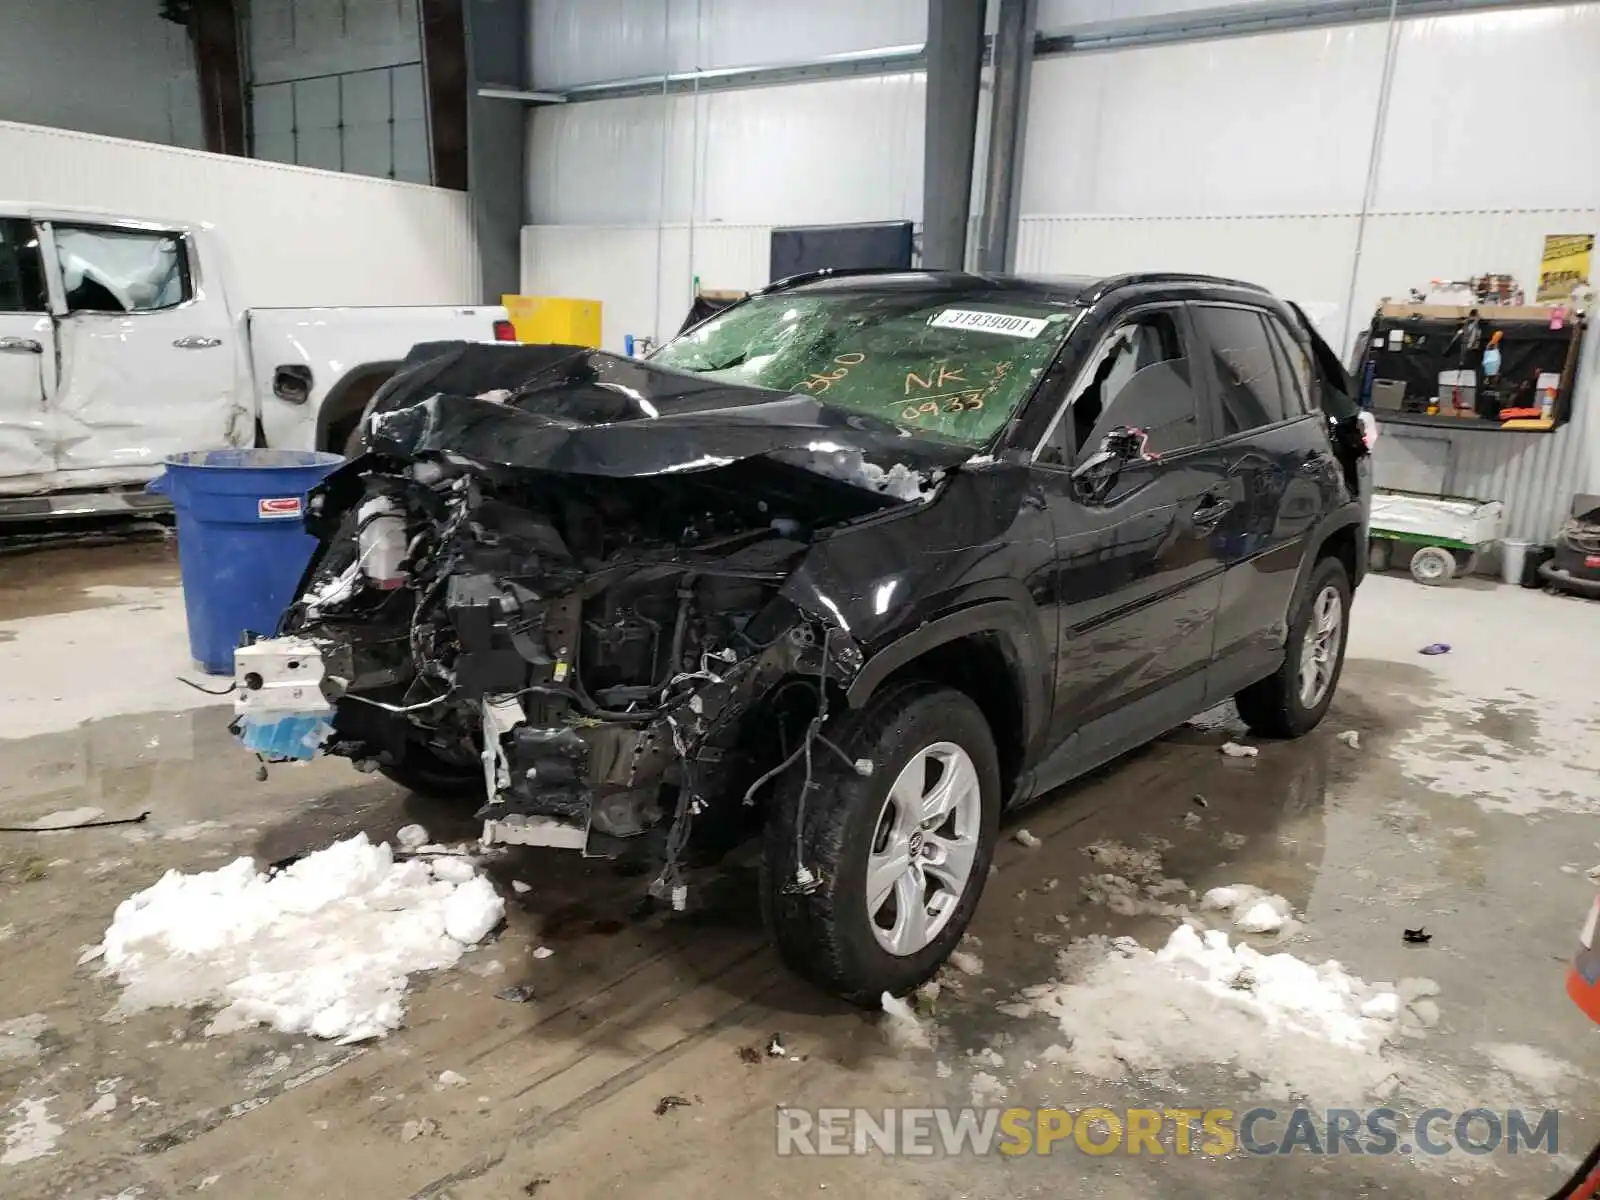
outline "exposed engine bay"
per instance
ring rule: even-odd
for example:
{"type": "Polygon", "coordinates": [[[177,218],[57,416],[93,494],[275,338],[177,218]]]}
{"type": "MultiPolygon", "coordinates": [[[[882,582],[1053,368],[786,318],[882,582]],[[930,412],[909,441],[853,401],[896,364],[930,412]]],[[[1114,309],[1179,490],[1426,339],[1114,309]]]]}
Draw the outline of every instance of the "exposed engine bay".
{"type": "Polygon", "coordinates": [[[659,888],[681,905],[680,865],[695,821],[713,807],[722,826],[738,825],[764,782],[830,748],[819,731],[828,709],[863,664],[863,651],[826,595],[796,582],[796,571],[824,549],[831,531],[930,498],[941,472],[963,456],[934,445],[908,467],[904,434],[851,425],[831,435],[824,410],[808,399],[719,384],[572,347],[498,347],[461,344],[422,346],[377,397],[366,424],[366,453],[337,470],[309,499],[307,525],[322,543],[278,632],[236,652],[238,734],[266,761],[339,755],[423,791],[481,796],[485,842],[555,845],[614,855],[641,838],[663,864],[659,888]],[[901,439],[887,469],[871,463],[878,442],[901,439]]]}

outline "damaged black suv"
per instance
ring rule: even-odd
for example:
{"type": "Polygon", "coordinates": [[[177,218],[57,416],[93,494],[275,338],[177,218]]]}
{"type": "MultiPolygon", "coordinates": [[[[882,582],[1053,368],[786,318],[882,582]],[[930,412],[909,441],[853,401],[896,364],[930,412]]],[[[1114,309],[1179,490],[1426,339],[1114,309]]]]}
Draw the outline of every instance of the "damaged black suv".
{"type": "Polygon", "coordinates": [[[276,635],[238,650],[238,732],[266,758],[342,755],[420,792],[473,798],[488,842],[557,846],[651,860],[655,895],[682,908],[691,868],[759,830],[767,924],[786,962],[857,1002],[907,990],[931,975],[963,934],[984,886],[1002,808],[1037,797],[1229,697],[1258,734],[1299,736],[1320,721],[1338,685],[1352,594],[1366,563],[1367,427],[1340,364],[1299,310],[1246,283],[1179,275],[1040,280],[947,273],[821,273],[781,282],[702,322],[643,361],[571,346],[421,345],[374,398],[364,423],[364,449],[311,495],[306,524],[321,546],[276,635]]]}

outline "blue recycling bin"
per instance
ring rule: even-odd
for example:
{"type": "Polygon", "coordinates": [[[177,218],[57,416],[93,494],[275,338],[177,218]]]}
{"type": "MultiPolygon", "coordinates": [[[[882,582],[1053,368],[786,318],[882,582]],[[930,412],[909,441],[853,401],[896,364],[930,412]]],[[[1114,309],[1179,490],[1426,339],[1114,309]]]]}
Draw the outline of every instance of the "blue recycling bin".
{"type": "Polygon", "coordinates": [[[148,490],[171,497],[176,513],[180,564],[192,658],[209,674],[233,675],[233,652],[245,631],[270,635],[290,602],[317,542],[302,527],[306,493],[344,460],[332,453],[261,449],[228,449],[184,453],[165,459],[165,473],[147,485],[148,490]]]}

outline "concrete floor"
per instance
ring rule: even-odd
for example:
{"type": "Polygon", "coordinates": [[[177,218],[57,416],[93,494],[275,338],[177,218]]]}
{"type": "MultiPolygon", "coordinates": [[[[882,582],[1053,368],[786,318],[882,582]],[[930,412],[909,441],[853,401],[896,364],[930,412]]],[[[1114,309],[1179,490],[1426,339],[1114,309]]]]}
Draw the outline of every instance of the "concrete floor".
{"type": "Polygon", "coordinates": [[[877,1197],[1130,1197],[1547,1195],[1600,1133],[1600,1034],[1564,998],[1563,966],[1594,888],[1583,872],[1600,860],[1598,607],[1474,580],[1432,591],[1401,577],[1374,578],[1360,591],[1344,681],[1328,722],[1299,744],[1265,744],[1254,761],[1219,756],[1225,726],[1188,726],[1020,817],[1044,845],[1030,850],[1007,838],[975,923],[986,967],[941,996],[933,1051],[893,1051],[875,1020],[794,983],[763,944],[748,867],[724,869],[691,918],[638,915],[643,881],[563,854],[524,851],[495,862],[495,876],[537,881],[531,894],[508,895],[508,927],[456,970],[413,980],[406,1028],[381,1043],[345,1048],[264,1032],[203,1038],[204,1014],[169,1010],[109,1021],[116,989],[76,959],[99,939],[117,903],[170,867],[204,870],[244,853],[269,861],[363,829],[380,838],[417,819],[441,837],[472,837],[471,823],[334,762],[276,770],[264,784],[225,732],[226,709],[173,679],[185,665],[181,603],[170,548],[143,546],[37,552],[0,566],[0,824],[90,805],[116,817],[151,812],[143,825],[53,834],[0,833],[0,1022],[30,1017],[0,1037],[0,1131],[21,1100],[48,1098],[61,1132],[53,1155],[0,1168],[0,1196],[154,1200],[211,1188],[233,1197],[539,1197],[871,1194],[877,1197]],[[1005,1103],[1248,1107],[1262,1097],[1227,1070],[1184,1070],[1107,1085],[1047,1064],[1042,1051],[1062,1038],[1052,1021],[997,1013],[1018,988],[1051,978],[1063,931],[1125,933],[1159,945],[1171,920],[1118,917],[1082,898],[1083,845],[1105,836],[1136,846],[1149,834],[1170,840],[1166,870],[1198,889],[1245,880],[1284,894],[1306,918],[1289,950],[1314,962],[1332,956],[1369,981],[1425,974],[1441,984],[1442,1024],[1414,1047],[1441,1107],[1559,1107],[1560,1156],[1113,1158],[777,1158],[776,1106],[968,1104],[978,1051],[996,1048],[1005,1103]],[[1492,1069],[1486,1043],[1532,1045],[1566,1066],[1532,1079],[1492,1069]],[[740,1058],[776,1031],[798,1060],[740,1058]],[[510,984],[531,984],[536,998],[520,1005],[494,998],[510,984]],[[1428,947],[1404,945],[1400,930],[1423,924],[1435,935],[1428,947]],[[98,1085],[120,1097],[110,1115],[92,1115],[98,1085]],[[406,1121],[434,1121],[431,1135],[403,1141],[406,1121]],[[469,1082],[441,1092],[432,1083],[447,1068],[469,1082]],[[1452,653],[1425,659],[1419,646],[1449,641],[1452,653]],[[666,1094],[691,1103],[655,1116],[666,1094]],[[1359,750],[1336,738],[1359,729],[1359,750]]]}

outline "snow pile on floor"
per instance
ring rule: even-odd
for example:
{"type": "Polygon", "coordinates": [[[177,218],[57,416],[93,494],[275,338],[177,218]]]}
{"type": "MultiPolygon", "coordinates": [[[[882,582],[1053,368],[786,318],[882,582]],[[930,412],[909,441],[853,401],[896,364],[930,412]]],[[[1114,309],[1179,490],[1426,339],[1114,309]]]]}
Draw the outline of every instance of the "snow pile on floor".
{"type": "Polygon", "coordinates": [[[362,833],[309,855],[276,874],[259,873],[253,859],[243,857],[217,870],[190,875],[174,871],[119,905],[102,945],[106,970],[124,986],[120,1009],[131,1012],[159,1006],[222,1005],[206,1032],[221,1033],[256,1024],[348,1042],[380,1036],[400,1026],[409,974],[450,967],[501,920],[505,906],[489,881],[461,858],[396,862],[388,844],[372,845],[362,833]]]}
{"type": "Polygon", "coordinates": [[[1201,909],[1224,912],[1229,914],[1236,929],[1246,933],[1265,933],[1278,932],[1286,935],[1295,931],[1299,924],[1293,917],[1292,906],[1285,898],[1249,884],[1236,884],[1209,889],[1201,899],[1201,909]]]}
{"type": "Polygon", "coordinates": [[[1151,915],[1187,917],[1188,909],[1166,897],[1187,895],[1187,886],[1182,880],[1165,877],[1160,842],[1145,849],[1135,849],[1112,839],[1100,839],[1083,849],[1100,871],[1085,878],[1083,886],[1084,897],[1088,902],[1105,906],[1115,913],[1128,916],[1151,915]]]}
{"type": "Polygon", "coordinates": [[[1021,996],[1038,1012],[1055,1017],[1069,1040],[1068,1063],[1079,1071],[1103,1080],[1209,1064],[1258,1076],[1273,1098],[1306,1097],[1322,1103],[1352,1103],[1364,1096],[1388,1096],[1400,1085],[1393,1065],[1381,1052],[1403,1023],[1414,1028],[1405,997],[1432,990],[1430,986],[1367,984],[1331,960],[1315,966],[1286,953],[1265,955],[1219,931],[1200,932],[1187,924],[1174,930],[1164,947],[1152,953],[1131,939],[1094,937],[1077,941],[1059,956],[1063,981],[1025,989],[1021,996]]]}
{"type": "Polygon", "coordinates": [[[11,1120],[4,1132],[4,1148],[0,1152],[0,1165],[15,1165],[54,1154],[56,1143],[64,1131],[62,1126],[52,1118],[49,1106],[54,1097],[40,1098],[21,1098],[11,1109],[11,1120]]]}

